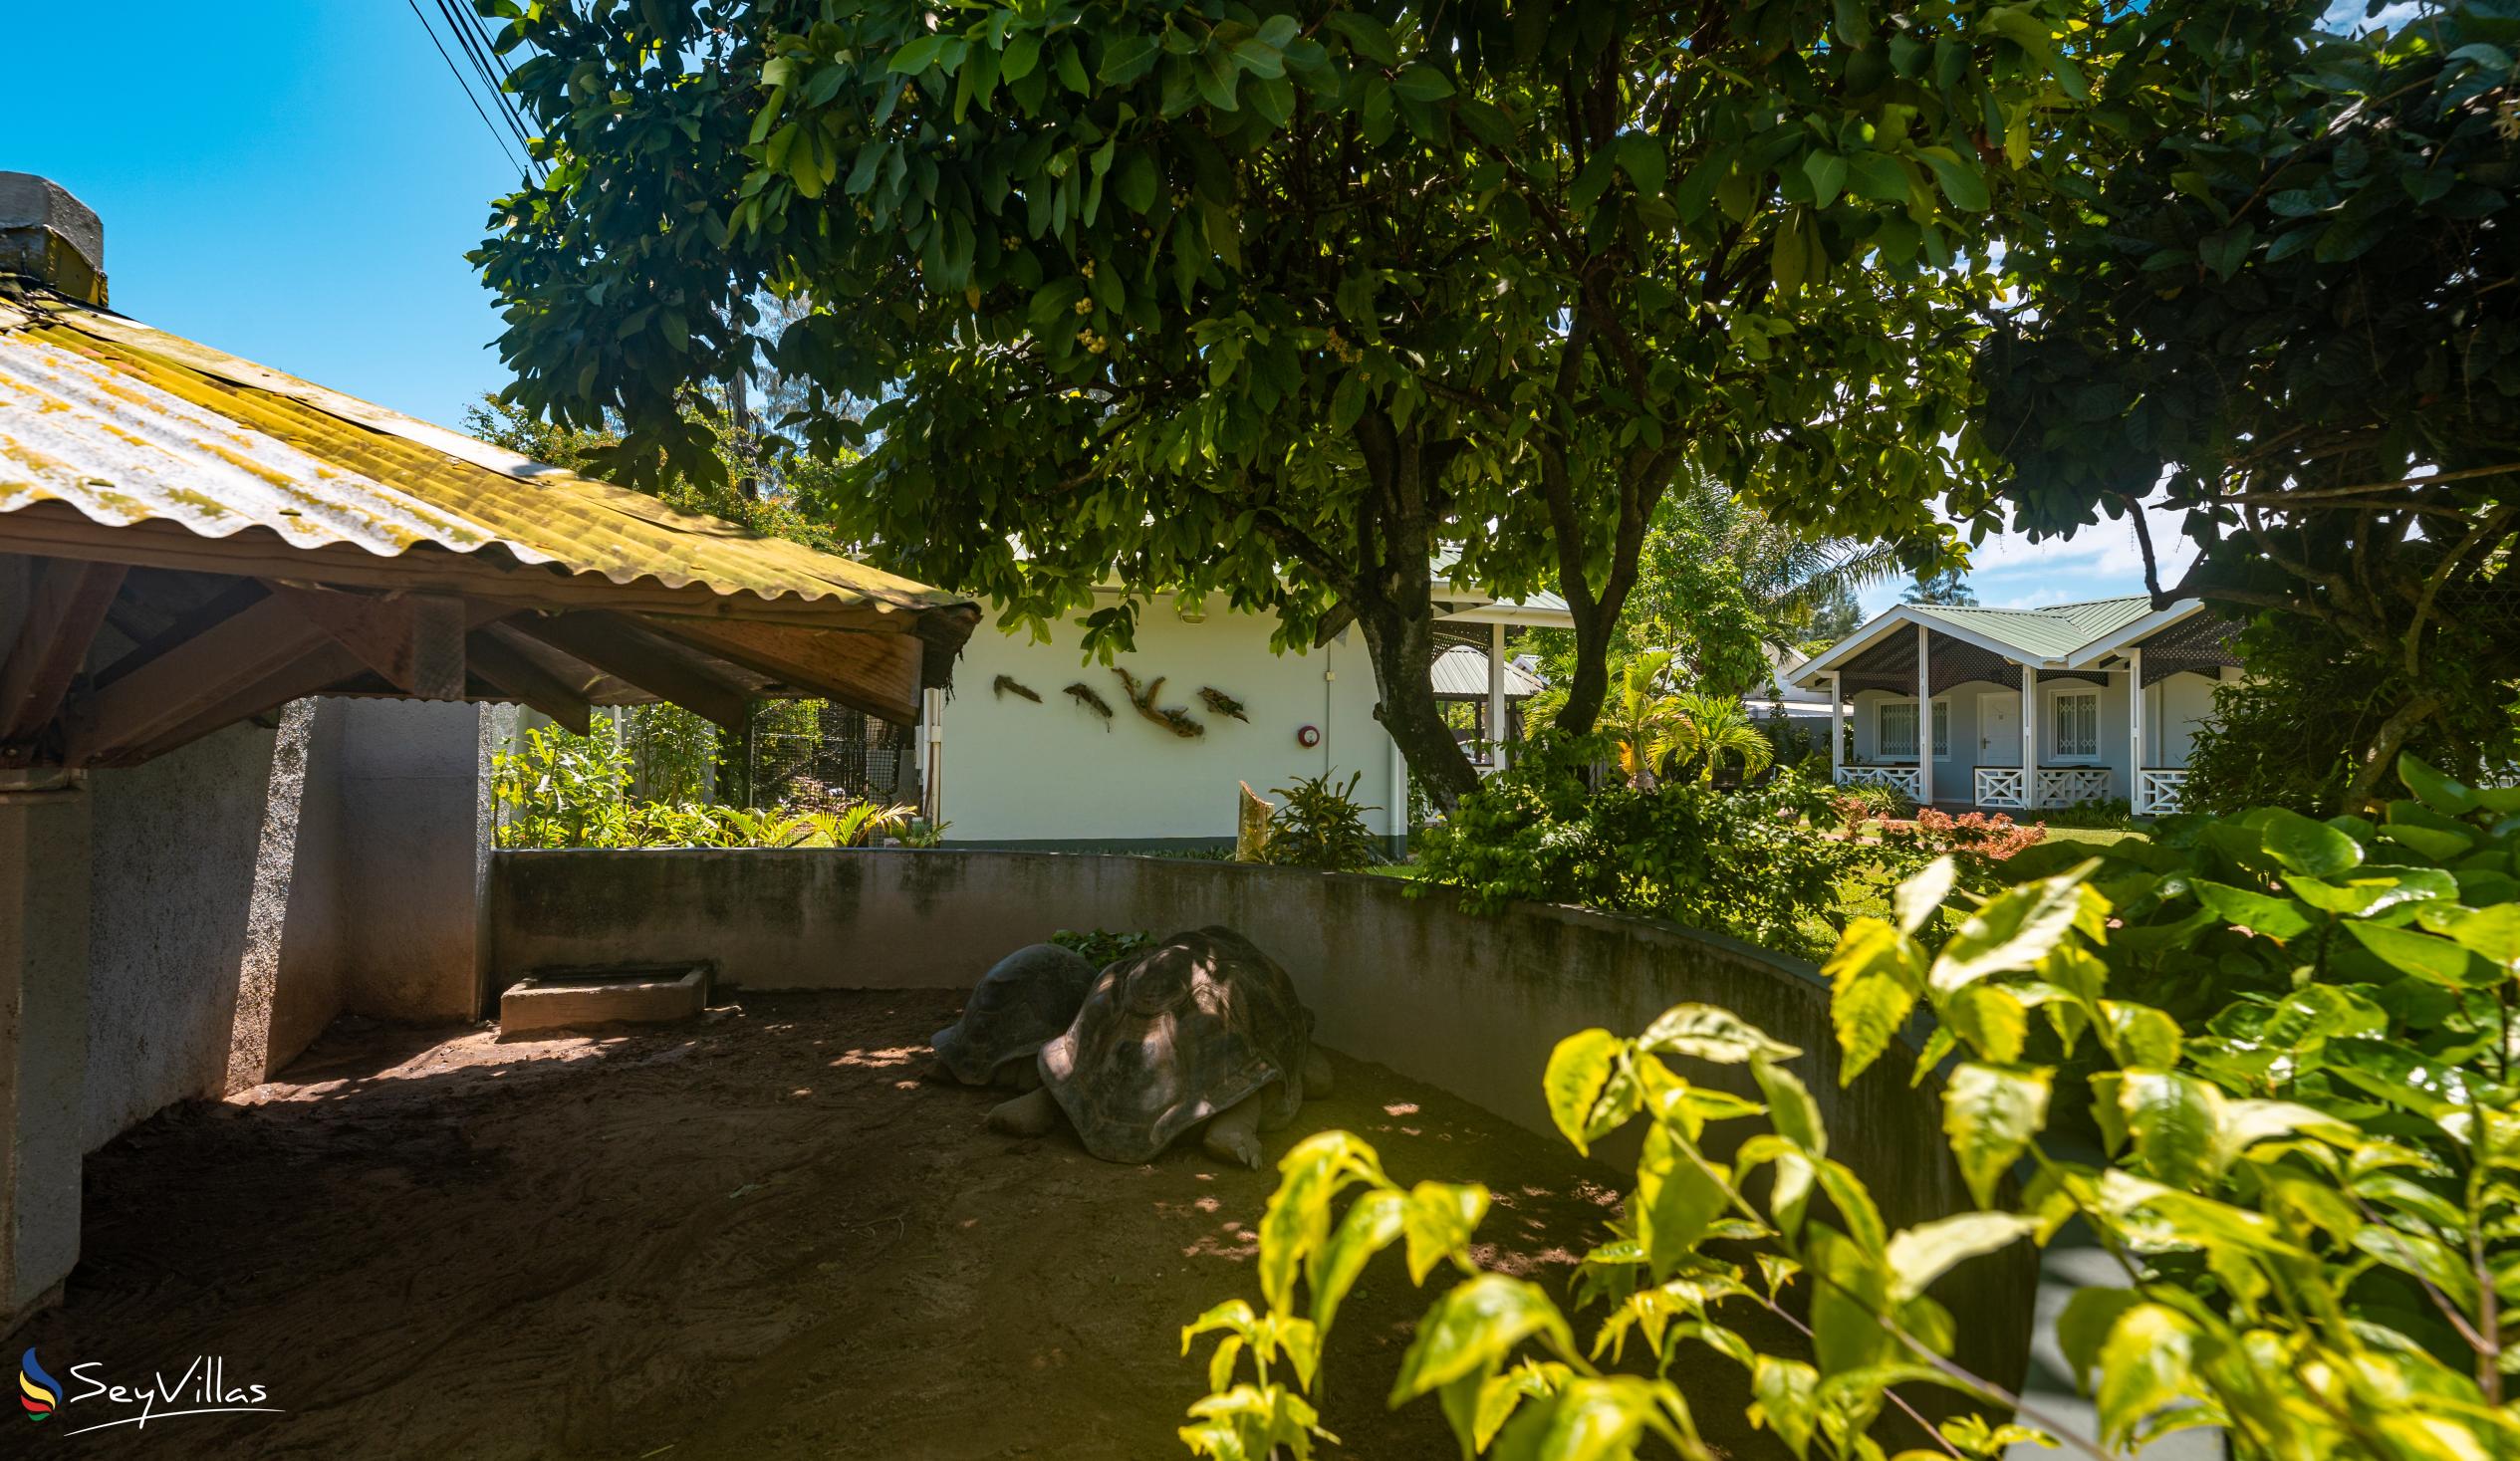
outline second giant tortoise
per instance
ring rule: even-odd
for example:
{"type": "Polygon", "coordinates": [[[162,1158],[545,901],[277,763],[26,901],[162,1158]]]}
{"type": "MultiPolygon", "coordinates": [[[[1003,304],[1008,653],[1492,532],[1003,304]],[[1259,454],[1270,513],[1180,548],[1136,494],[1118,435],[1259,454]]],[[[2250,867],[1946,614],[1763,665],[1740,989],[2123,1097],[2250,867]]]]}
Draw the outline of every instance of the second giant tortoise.
{"type": "Polygon", "coordinates": [[[1095,968],[1076,951],[1044,942],[1022,948],[1000,960],[981,977],[957,1022],[932,1036],[931,1044],[945,1073],[965,1086],[1004,1084],[1031,1091],[1037,1084],[1035,1056],[1042,1046],[1069,1028],[1095,979],[1095,968]]]}

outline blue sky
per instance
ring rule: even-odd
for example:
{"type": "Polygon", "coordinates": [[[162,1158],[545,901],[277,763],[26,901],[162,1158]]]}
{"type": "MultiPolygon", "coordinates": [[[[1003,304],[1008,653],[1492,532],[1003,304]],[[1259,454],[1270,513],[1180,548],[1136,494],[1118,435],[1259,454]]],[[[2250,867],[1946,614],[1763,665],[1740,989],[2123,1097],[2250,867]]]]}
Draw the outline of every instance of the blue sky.
{"type": "Polygon", "coordinates": [[[11,68],[0,168],[40,173],[67,187],[102,216],[113,305],[139,320],[426,419],[456,425],[464,404],[505,380],[492,343],[501,328],[489,297],[461,256],[484,235],[489,199],[513,186],[516,178],[402,0],[208,5],[139,0],[102,12],[83,6],[35,6],[9,20],[16,54],[50,61],[11,68]]]}
{"type": "MultiPolygon", "coordinates": [[[[514,173],[406,6],[398,0],[206,6],[145,0],[118,8],[101,51],[97,20],[73,7],[44,7],[13,22],[24,55],[91,58],[84,64],[21,67],[9,85],[11,120],[0,167],[43,174],[66,186],[103,216],[114,306],[146,322],[425,419],[456,426],[465,404],[505,382],[492,343],[501,328],[488,296],[462,257],[485,233],[488,200],[514,185],[514,173]]],[[[1970,579],[1982,603],[2023,607],[2142,591],[2133,532],[2118,524],[2038,547],[2006,536],[1982,547],[1970,579]]],[[[1894,585],[1865,596],[1868,610],[1896,602],[1894,585]]],[[[2155,541],[2175,541],[2175,528],[2162,523],[2155,541]]]]}

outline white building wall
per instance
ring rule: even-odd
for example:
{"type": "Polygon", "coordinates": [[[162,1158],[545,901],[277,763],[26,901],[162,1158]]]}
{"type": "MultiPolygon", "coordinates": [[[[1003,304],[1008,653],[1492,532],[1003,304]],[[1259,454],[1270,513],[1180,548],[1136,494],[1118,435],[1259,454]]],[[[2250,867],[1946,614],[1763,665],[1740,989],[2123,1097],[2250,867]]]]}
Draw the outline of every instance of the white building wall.
{"type": "MultiPolygon", "coordinates": [[[[942,812],[949,844],[1077,843],[1106,845],[1233,838],[1239,782],[1264,795],[1304,775],[1364,773],[1354,795],[1366,806],[1393,807],[1392,743],[1373,714],[1380,695],[1361,635],[1303,653],[1272,653],[1273,617],[1213,609],[1201,623],[1186,623],[1166,597],[1141,608],[1134,651],[1117,659],[1141,681],[1165,677],[1157,705],[1181,707],[1207,728],[1202,738],[1182,739],[1134,712],[1113,667],[1084,661],[1078,624],[1062,623],[1049,644],[983,624],[958,660],[943,718],[942,812]],[[1201,686],[1211,686],[1242,703],[1249,723],[1212,713],[1197,698],[1201,686]],[[1107,722],[1062,691],[1082,680],[1115,711],[1107,722]],[[1040,694],[1039,704],[991,688],[1002,673],[1040,694]],[[1305,725],[1321,730],[1320,745],[1307,749],[1297,741],[1305,725]]],[[[1385,811],[1367,818],[1378,834],[1389,825],[1385,811]]]]}
{"type": "Polygon", "coordinates": [[[2151,767],[2185,767],[2189,762],[2196,730],[2213,719],[2216,681],[2188,672],[2168,676],[2147,689],[2145,764],[2151,767]]]}

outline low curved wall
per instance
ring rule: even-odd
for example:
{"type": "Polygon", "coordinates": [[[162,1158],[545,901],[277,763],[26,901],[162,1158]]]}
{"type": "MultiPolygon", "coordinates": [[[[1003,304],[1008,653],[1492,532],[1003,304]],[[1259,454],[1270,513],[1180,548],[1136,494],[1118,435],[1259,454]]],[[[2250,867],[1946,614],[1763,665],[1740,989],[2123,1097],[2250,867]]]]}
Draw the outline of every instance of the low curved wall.
{"type": "MultiPolygon", "coordinates": [[[[1944,1142],[1933,1083],[1912,1091],[1898,1051],[1842,1091],[1825,987],[1811,965],[1677,924],[1521,903],[1491,917],[1464,913],[1447,893],[1412,898],[1397,878],[1188,860],[1088,854],[938,850],[660,850],[499,852],[493,870],[491,959],[500,983],[547,965],[709,959],[723,982],[760,989],[965,987],[1002,954],[1066,928],[1166,931],[1218,922],[1244,932],[1282,963],[1317,1016],[1319,1040],[1340,1052],[1382,1064],[1545,1134],[1553,1129],[1540,1089],[1546,1062],[1559,1039],[1594,1025],[1634,1034],[1675,1002],[1724,1006],[1808,1053],[1794,1064],[1820,1102],[1835,1154],[1869,1182],[1890,1223],[1902,1226],[1973,1207],[1944,1142]]],[[[1950,1275],[1935,1292],[1962,1320],[1960,1361],[2009,1385],[2025,1370],[2038,1260],[2020,1247],[1950,1275]]],[[[1741,1069],[1704,1067],[1689,1076],[1757,1096],[1741,1069]]]]}

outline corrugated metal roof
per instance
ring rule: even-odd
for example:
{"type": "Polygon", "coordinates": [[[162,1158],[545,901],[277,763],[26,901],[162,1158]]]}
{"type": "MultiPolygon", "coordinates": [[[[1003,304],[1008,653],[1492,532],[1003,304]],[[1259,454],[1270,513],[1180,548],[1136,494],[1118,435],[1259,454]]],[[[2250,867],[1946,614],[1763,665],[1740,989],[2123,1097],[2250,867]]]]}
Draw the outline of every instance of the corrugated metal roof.
{"type": "Polygon", "coordinates": [[[104,526],[169,523],[207,540],[263,529],[298,550],[354,548],[387,559],[433,549],[636,584],[809,607],[803,616],[924,618],[931,609],[978,611],[968,600],[709,516],[680,512],[650,497],[578,476],[87,306],[50,296],[0,297],[0,514],[59,503],[104,526]]]}
{"type": "Polygon", "coordinates": [[[2057,659],[2150,612],[2150,600],[2142,595],[2049,606],[2036,609],[2000,609],[1966,606],[1906,605],[1919,616],[1940,621],[2046,659],[2057,659]]]}
{"type": "MultiPolygon", "coordinates": [[[[1431,675],[1435,694],[1440,697],[1483,698],[1488,694],[1488,654],[1473,645],[1453,644],[1444,648],[1434,656],[1431,675]]],[[[1542,682],[1509,659],[1504,666],[1505,691],[1509,698],[1519,699],[1535,695],[1545,688],[1542,682]]]]}

